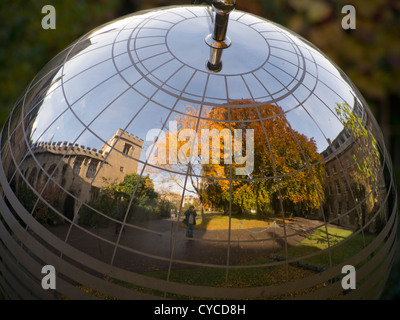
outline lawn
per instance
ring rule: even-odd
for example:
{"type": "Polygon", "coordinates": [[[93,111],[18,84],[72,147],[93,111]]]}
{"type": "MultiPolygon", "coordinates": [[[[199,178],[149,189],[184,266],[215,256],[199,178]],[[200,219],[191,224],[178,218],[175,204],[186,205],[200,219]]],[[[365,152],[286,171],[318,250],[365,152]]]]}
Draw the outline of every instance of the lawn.
{"type": "MultiPolygon", "coordinates": [[[[225,230],[229,228],[229,216],[225,215],[216,215],[212,216],[206,216],[202,222],[196,225],[195,229],[205,231],[225,230]]],[[[272,223],[265,221],[254,219],[253,217],[235,218],[231,217],[231,230],[245,229],[260,228],[266,228],[272,225],[272,223]]]]}
{"type": "MultiPolygon", "coordinates": [[[[354,233],[350,230],[332,227],[321,227],[308,237],[306,238],[298,244],[288,249],[288,258],[291,259],[299,258],[311,254],[319,252],[335,245],[349,237],[354,233]],[[329,236],[327,238],[327,231],[329,236]]],[[[332,265],[337,265],[349,258],[361,250],[364,246],[364,239],[367,244],[372,240],[373,236],[371,235],[366,235],[358,234],[353,237],[344,243],[331,250],[332,265]]],[[[323,268],[328,268],[330,265],[329,253],[325,252],[306,259],[302,262],[309,264],[319,266],[323,268]]],[[[284,251],[279,254],[284,255],[284,251]]]]}

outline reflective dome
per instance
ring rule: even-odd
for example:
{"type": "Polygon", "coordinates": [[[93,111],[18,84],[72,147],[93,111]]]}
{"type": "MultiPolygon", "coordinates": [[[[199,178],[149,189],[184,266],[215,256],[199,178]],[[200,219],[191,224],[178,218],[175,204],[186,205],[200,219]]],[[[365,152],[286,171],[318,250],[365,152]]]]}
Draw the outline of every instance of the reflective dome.
{"type": "Polygon", "coordinates": [[[76,299],[106,298],[121,299],[174,298],[281,299],[378,298],[385,284],[393,259],[397,220],[397,201],[390,160],[379,128],[364,99],[344,73],[321,52],[299,36],[265,19],[237,10],[230,12],[225,41],[212,38],[215,13],[202,6],[179,6],[139,12],[113,21],[90,32],[65,49],[40,71],[18,101],[2,131],[0,167],[0,290],[7,298],[76,299]],[[56,289],[44,290],[41,285],[43,265],[53,265],[57,273],[56,289]],[[348,264],[356,269],[356,289],[346,287],[346,275],[341,269],[348,264]]]}

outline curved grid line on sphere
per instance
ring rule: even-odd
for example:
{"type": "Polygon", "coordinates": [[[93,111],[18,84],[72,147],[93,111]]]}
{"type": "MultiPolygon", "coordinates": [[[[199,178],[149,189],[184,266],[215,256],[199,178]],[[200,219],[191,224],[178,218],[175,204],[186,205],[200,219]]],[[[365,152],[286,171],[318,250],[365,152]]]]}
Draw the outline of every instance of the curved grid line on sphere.
{"type": "Polygon", "coordinates": [[[184,6],[145,11],[117,19],[88,33],[59,54],[37,75],[17,102],[2,132],[0,144],[0,213],[0,290],[5,297],[13,299],[76,299],[113,298],[118,299],[185,298],[269,299],[378,298],[385,283],[393,260],[397,220],[397,199],[390,160],[379,128],[362,96],[342,71],[316,48],[295,34],[267,20],[236,10],[231,13],[228,34],[233,44],[222,52],[222,71],[213,73],[206,69],[210,48],[203,39],[210,33],[211,21],[205,7],[184,6]],[[49,263],[57,269],[57,288],[48,292],[41,287],[41,268],[49,263]],[[353,265],[357,273],[357,290],[342,288],[342,267],[353,265]],[[196,208],[195,226],[188,228],[183,222],[189,221],[190,205],[196,208]]]}

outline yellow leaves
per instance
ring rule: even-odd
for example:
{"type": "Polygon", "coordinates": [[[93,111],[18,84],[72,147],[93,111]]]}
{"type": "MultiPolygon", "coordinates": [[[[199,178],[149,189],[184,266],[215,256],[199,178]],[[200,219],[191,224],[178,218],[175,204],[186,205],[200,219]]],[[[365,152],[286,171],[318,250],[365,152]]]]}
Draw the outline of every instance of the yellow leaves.
{"type": "MultiPolygon", "coordinates": [[[[318,152],[315,140],[297,132],[290,127],[280,107],[275,105],[261,105],[256,108],[249,106],[253,101],[244,100],[232,101],[225,107],[215,107],[203,110],[202,115],[208,119],[198,119],[192,116],[198,113],[194,107],[187,106],[184,113],[175,119],[176,131],[166,133],[163,149],[170,153],[170,144],[175,141],[178,151],[189,142],[176,138],[181,130],[191,130],[197,137],[191,151],[195,155],[190,158],[190,162],[182,163],[178,158],[178,163],[166,163],[161,165],[166,167],[181,166],[181,171],[189,170],[202,175],[201,184],[195,187],[199,197],[211,205],[217,204],[220,209],[232,198],[233,212],[243,212],[255,209],[259,211],[268,210],[267,206],[272,202],[272,198],[277,191],[276,181],[270,178],[276,175],[285,177],[280,186],[280,192],[284,201],[288,200],[296,204],[301,203],[304,210],[312,209],[319,205],[319,198],[324,199],[322,184],[322,165],[317,165],[307,170],[308,165],[318,162],[321,158],[318,152]],[[241,180],[249,177],[263,179],[250,182],[241,180]],[[260,118],[264,120],[242,122],[242,120],[260,118]],[[242,160],[245,160],[246,170],[242,170],[244,166],[242,160]],[[240,178],[240,180],[233,179],[229,182],[231,178],[240,178]],[[320,196],[315,190],[319,190],[320,196]],[[212,178],[221,178],[216,180],[212,178]]],[[[170,159],[170,154],[164,158],[170,159]]]]}

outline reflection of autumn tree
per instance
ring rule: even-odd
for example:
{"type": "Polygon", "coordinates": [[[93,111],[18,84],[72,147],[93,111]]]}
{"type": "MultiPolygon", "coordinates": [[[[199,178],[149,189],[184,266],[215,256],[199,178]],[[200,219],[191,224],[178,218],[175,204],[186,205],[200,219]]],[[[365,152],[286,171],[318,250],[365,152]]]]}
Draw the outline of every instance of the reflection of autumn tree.
{"type": "MultiPolygon", "coordinates": [[[[268,140],[269,148],[264,151],[267,155],[271,154],[273,156],[261,156],[259,167],[261,177],[267,167],[269,173],[275,173],[278,177],[279,184],[273,179],[259,181],[259,189],[262,194],[266,194],[267,190],[271,190],[271,197],[275,211],[278,209],[278,203],[281,199],[285,210],[299,214],[305,213],[320,206],[320,201],[324,201],[323,182],[323,168],[321,164],[311,166],[322,159],[317,150],[316,143],[313,138],[309,138],[302,134],[291,128],[284,115],[282,110],[278,107],[272,105],[261,108],[260,112],[262,118],[268,118],[262,122],[268,140]]],[[[265,144],[261,138],[260,140],[261,146],[256,147],[256,154],[261,147],[266,149],[265,144]]],[[[257,202],[261,201],[263,197],[258,197],[257,202]]]]}
{"type": "Polygon", "coordinates": [[[373,192],[371,186],[377,185],[380,182],[378,181],[380,165],[380,155],[377,142],[374,137],[363,122],[362,117],[355,114],[350,106],[346,103],[340,104],[338,103],[335,110],[340,119],[343,123],[348,134],[353,136],[355,140],[355,149],[353,155],[353,159],[356,169],[356,170],[351,173],[352,183],[351,188],[357,204],[362,202],[361,207],[361,221],[363,225],[366,220],[366,211],[371,212],[378,199],[376,192],[373,192]]]}
{"type": "Polygon", "coordinates": [[[204,218],[204,184],[199,174],[201,170],[201,152],[193,154],[192,150],[198,147],[196,137],[191,132],[195,133],[198,126],[197,110],[193,107],[187,106],[184,114],[175,118],[170,124],[169,131],[160,135],[157,139],[157,146],[154,151],[155,162],[160,167],[187,175],[187,179],[186,183],[182,175],[168,174],[164,179],[163,184],[167,185],[171,182],[175,184],[181,189],[185,191],[185,196],[189,194],[197,196],[200,206],[201,217],[204,218]]]}
{"type": "MultiPolygon", "coordinates": [[[[206,111],[207,120],[193,117],[194,109],[188,106],[187,114],[180,117],[178,121],[180,129],[195,129],[199,134],[204,128],[214,132],[209,139],[203,140],[198,136],[196,157],[192,158],[190,163],[186,164],[188,172],[193,174],[188,177],[198,197],[202,206],[223,208],[227,212],[229,208],[229,200],[232,199],[232,213],[241,214],[255,208],[258,215],[265,216],[273,210],[281,210],[277,203],[283,202],[285,210],[300,214],[318,208],[324,199],[324,194],[322,186],[323,169],[321,164],[308,167],[322,159],[318,153],[315,141],[296,131],[291,128],[279,106],[267,105],[256,107],[240,107],[253,102],[244,100],[230,102],[229,106],[213,107],[206,111]],[[243,133],[242,138],[242,155],[246,158],[247,135],[245,130],[251,130],[254,135],[253,147],[254,159],[252,163],[252,170],[246,174],[238,175],[236,169],[243,168],[244,164],[235,162],[235,152],[238,148],[237,142],[225,138],[224,132],[228,132],[233,138],[235,129],[241,129],[243,133]],[[219,140],[218,151],[213,142],[213,137],[219,140]],[[228,155],[232,156],[232,162],[226,156],[229,149],[228,155]]],[[[182,142],[178,141],[178,151],[182,142]]]]}
{"type": "MultiPolygon", "coordinates": [[[[247,177],[235,177],[239,178],[251,178],[252,182],[233,180],[232,185],[232,203],[235,212],[241,213],[255,207],[258,215],[267,215],[272,208],[276,211],[280,210],[280,201],[282,201],[286,211],[295,212],[299,214],[320,207],[319,196],[323,201],[322,174],[322,165],[317,165],[307,169],[308,165],[318,162],[321,158],[317,151],[316,144],[314,140],[307,137],[292,129],[286,120],[282,110],[278,107],[273,105],[258,106],[258,110],[254,108],[239,107],[230,109],[231,128],[254,129],[254,171],[247,177]],[[253,120],[261,117],[262,121],[235,122],[236,119],[248,119],[253,120]]],[[[229,191],[229,185],[226,183],[221,186],[226,195],[229,191]]],[[[251,103],[248,101],[231,103],[239,105],[251,103]]],[[[213,113],[224,111],[221,109],[213,109],[213,113]]],[[[227,168],[225,166],[225,176],[228,176],[227,168]]]]}

